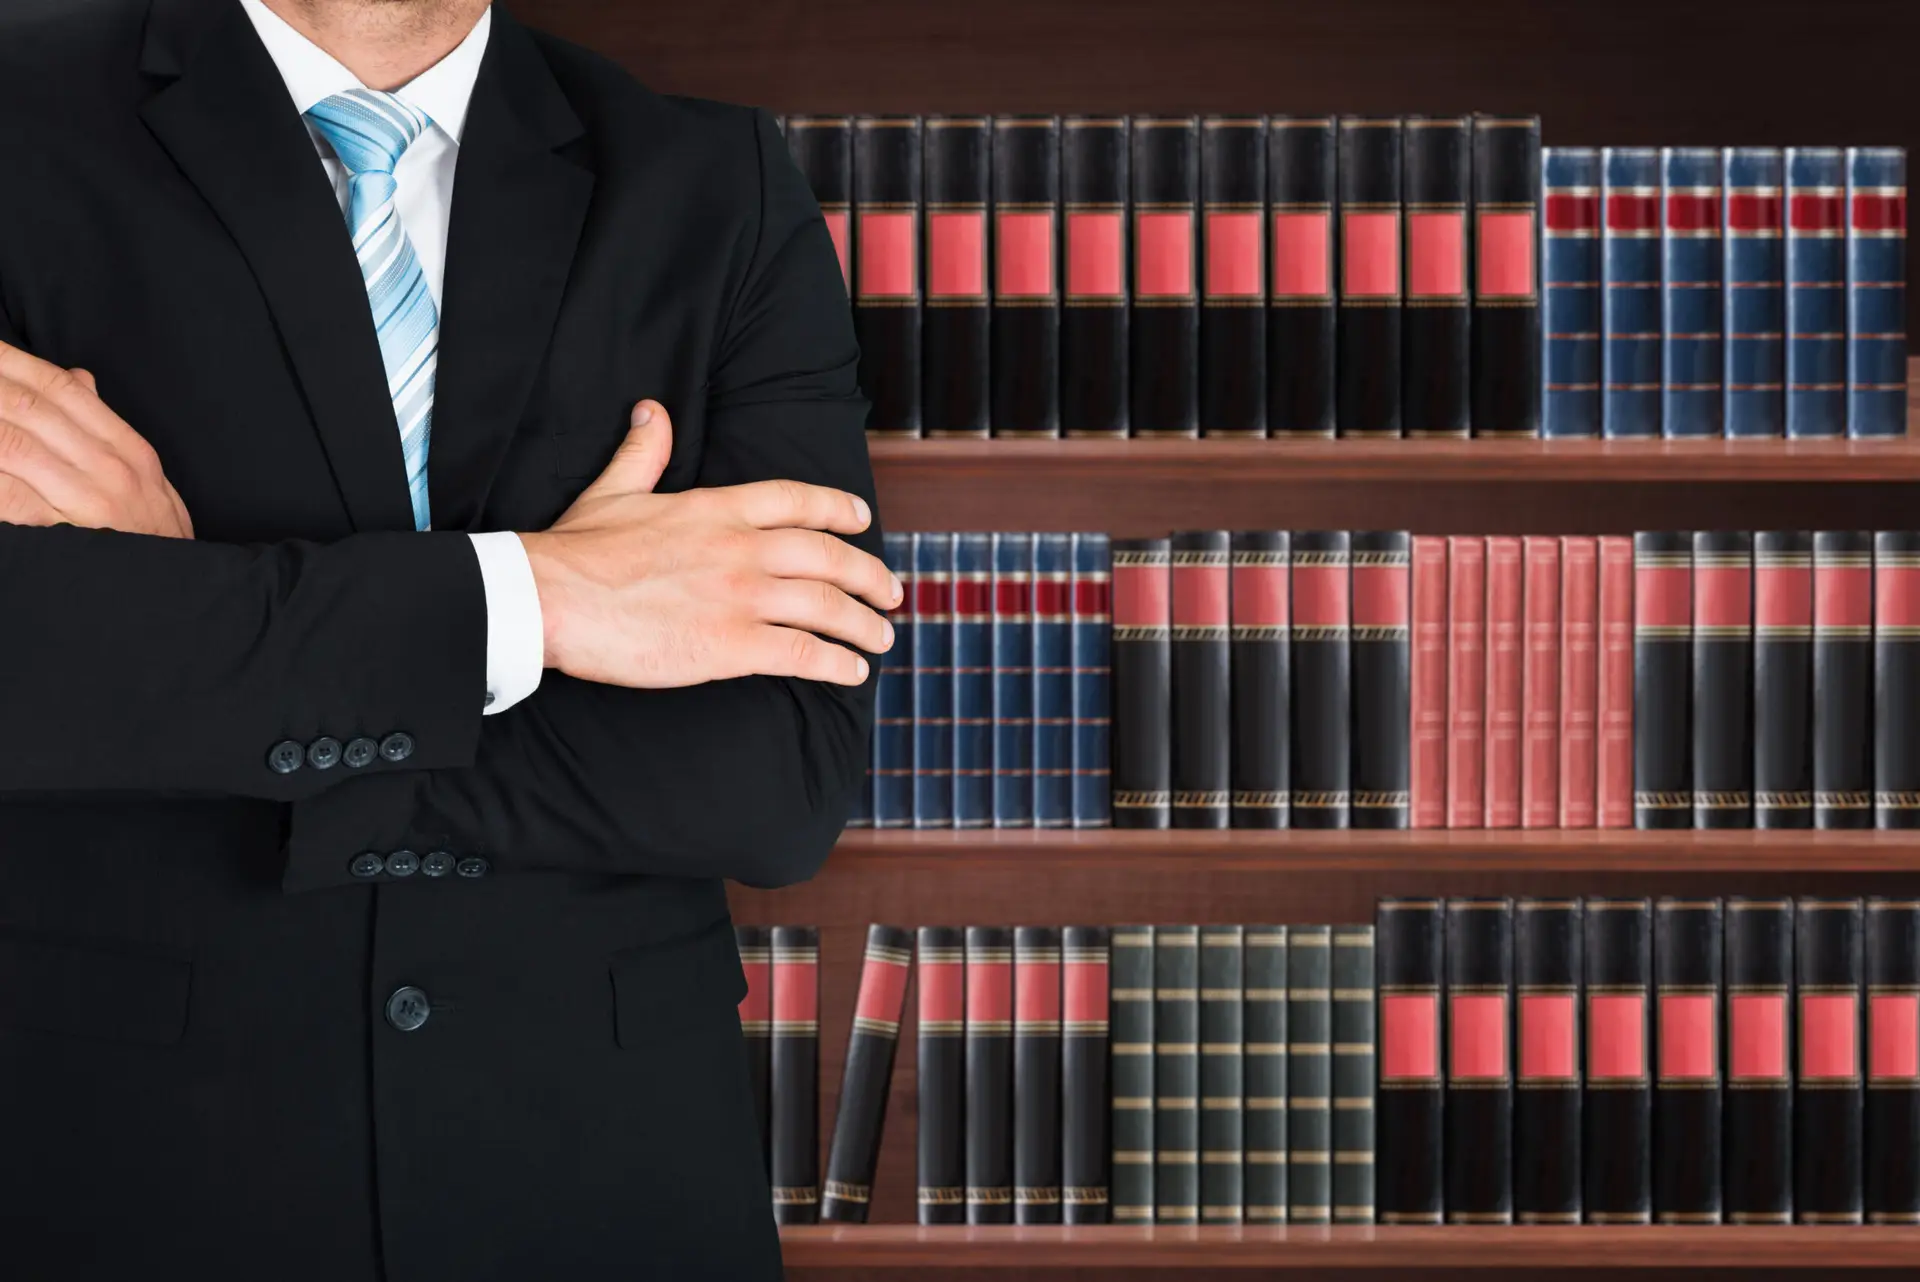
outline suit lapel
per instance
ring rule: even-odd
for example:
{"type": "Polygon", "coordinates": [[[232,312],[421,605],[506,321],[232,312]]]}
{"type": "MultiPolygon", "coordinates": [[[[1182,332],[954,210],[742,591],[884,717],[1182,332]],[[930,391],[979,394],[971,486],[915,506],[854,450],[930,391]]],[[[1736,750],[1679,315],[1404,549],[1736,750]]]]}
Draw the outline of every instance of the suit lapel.
{"type": "Polygon", "coordinates": [[[546,357],[595,183],[590,172],[556,152],[584,132],[531,36],[496,5],[492,32],[463,133],[456,172],[442,313],[440,357],[429,467],[431,503],[436,528],[473,529],[546,357]]]}
{"type": "Polygon", "coordinates": [[[156,0],[142,69],[171,82],[141,108],[147,125],[221,220],[252,268],[294,369],[354,527],[359,530],[411,529],[413,521],[400,442],[370,309],[345,219],[281,77],[239,5],[231,0],[156,0]]]}

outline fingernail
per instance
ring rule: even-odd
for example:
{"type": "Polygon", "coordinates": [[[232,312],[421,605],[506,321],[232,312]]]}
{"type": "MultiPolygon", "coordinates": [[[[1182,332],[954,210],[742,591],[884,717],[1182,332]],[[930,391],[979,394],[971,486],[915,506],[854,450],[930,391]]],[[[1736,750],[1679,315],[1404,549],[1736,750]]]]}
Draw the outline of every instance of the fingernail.
{"type": "Polygon", "coordinates": [[[869,673],[869,663],[863,658],[856,657],[857,669],[858,678],[862,681],[866,679],[869,673]]]}
{"type": "Polygon", "coordinates": [[[861,499],[854,497],[854,505],[857,516],[863,525],[870,522],[871,514],[868,505],[861,499]]]}
{"type": "Polygon", "coordinates": [[[891,624],[885,624],[884,640],[886,647],[891,648],[895,639],[895,633],[891,624]]]}
{"type": "Polygon", "coordinates": [[[897,604],[903,599],[904,593],[904,589],[902,583],[896,576],[892,576],[890,580],[892,587],[892,593],[891,600],[897,604]]]}
{"type": "Polygon", "coordinates": [[[653,410],[649,405],[643,404],[636,408],[632,421],[634,426],[643,426],[651,422],[653,415],[653,410]]]}

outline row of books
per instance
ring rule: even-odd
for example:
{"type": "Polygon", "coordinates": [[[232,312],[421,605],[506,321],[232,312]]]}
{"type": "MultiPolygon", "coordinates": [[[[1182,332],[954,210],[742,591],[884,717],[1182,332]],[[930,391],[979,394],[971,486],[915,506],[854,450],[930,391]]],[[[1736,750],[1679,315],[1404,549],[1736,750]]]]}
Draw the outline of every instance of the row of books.
{"type": "Polygon", "coordinates": [[[908,436],[1621,436],[1876,436],[1905,434],[1905,156],[1902,148],[1543,148],[1537,116],[799,116],[782,117],[792,155],[812,186],[840,255],[855,314],[874,432],[908,436]]]}
{"type": "Polygon", "coordinates": [[[1583,437],[1880,437],[1906,434],[1907,396],[1905,150],[1897,147],[1553,148],[1544,151],[1545,435],[1583,437]]]}
{"type": "MultiPolygon", "coordinates": [[[[920,1223],[1920,1223],[1920,901],[1882,898],[1466,898],[1382,898],[1374,925],[919,928],[917,1202],[920,1223]]],[[[916,937],[902,927],[871,927],[823,1186],[818,1170],[816,932],[798,927],[739,931],[750,994],[742,1009],[768,1116],[776,1214],[783,1222],[866,1221],[916,937]]]]}

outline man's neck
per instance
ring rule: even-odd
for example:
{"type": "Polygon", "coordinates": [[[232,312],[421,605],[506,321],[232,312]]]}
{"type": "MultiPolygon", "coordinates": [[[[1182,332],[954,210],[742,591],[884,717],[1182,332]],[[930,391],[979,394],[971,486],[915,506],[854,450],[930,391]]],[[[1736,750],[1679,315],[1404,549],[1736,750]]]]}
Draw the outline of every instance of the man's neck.
{"type": "Polygon", "coordinates": [[[390,92],[407,84],[448,56],[472,31],[490,0],[262,0],[265,6],[355,74],[369,88],[390,92]]]}

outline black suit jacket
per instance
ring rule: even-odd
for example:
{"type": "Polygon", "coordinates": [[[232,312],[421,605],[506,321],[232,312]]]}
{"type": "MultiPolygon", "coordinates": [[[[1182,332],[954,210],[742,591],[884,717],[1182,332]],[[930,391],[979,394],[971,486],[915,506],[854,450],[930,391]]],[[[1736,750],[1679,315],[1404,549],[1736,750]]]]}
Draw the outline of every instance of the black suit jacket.
{"type": "Polygon", "coordinates": [[[126,1277],[188,1263],[200,1282],[483,1282],[488,1279],[773,1278],[779,1263],[734,1003],[744,994],[721,879],[776,886],[810,876],[840,831],[864,765],[872,692],[765,678],[634,692],[548,675],[531,699],[482,718],[487,615],[468,531],[544,529],[606,464],[643,396],[668,406],[676,432],[663,490],[787,476],[872,496],[854,338],[834,249],[767,113],[652,94],[605,60],[497,16],[457,162],[430,473],[435,532],[416,533],[370,313],[342,214],[278,73],[235,0],[68,0],[0,23],[0,338],[96,374],[103,397],[152,443],[195,518],[197,542],[62,527],[0,529],[0,1255],[19,1278],[126,1277]],[[271,749],[325,738],[386,744],[370,764],[275,770],[271,749]],[[404,850],[466,861],[462,874],[356,877],[355,857],[404,850]],[[401,1032],[384,1012],[403,985],[428,995],[425,1025],[401,1032]]]}

